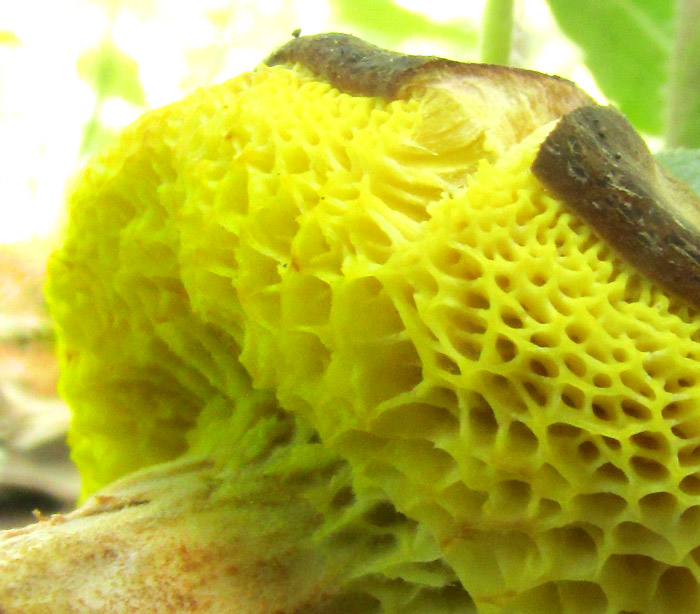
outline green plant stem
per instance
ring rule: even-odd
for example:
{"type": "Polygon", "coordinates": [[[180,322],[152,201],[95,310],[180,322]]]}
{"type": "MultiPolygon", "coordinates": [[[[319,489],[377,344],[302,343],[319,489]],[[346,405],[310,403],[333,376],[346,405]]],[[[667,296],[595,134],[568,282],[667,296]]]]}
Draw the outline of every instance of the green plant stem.
{"type": "Polygon", "coordinates": [[[676,40],[671,64],[666,129],[666,138],[667,146],[672,147],[700,148],[700,0],[676,0],[675,11],[676,40]]]}
{"type": "Polygon", "coordinates": [[[83,136],[80,149],[80,155],[90,152],[91,145],[95,140],[100,129],[101,125],[101,113],[103,104],[105,100],[103,96],[98,93],[95,102],[91,116],[85,125],[83,131],[83,136]]]}
{"type": "Polygon", "coordinates": [[[484,10],[482,20],[481,60],[486,63],[508,65],[510,56],[513,21],[513,0],[487,0],[484,10]]]}

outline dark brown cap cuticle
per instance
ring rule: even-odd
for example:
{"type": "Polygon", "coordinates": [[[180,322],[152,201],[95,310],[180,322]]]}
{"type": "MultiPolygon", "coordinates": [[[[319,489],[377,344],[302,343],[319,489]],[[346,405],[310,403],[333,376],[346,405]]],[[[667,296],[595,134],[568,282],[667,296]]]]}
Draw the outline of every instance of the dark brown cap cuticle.
{"type": "Polygon", "coordinates": [[[335,33],[296,37],[283,46],[264,61],[269,66],[288,63],[300,63],[327,80],[335,87],[344,92],[357,95],[378,96],[393,99],[405,74],[438,58],[427,56],[410,56],[382,49],[353,36],[335,33]]]}
{"type": "Polygon", "coordinates": [[[583,219],[622,257],[662,287],[700,307],[700,199],[684,184],[671,176],[656,162],[642,138],[621,113],[611,107],[585,106],[570,112],[563,117],[542,144],[532,168],[534,174],[554,196],[561,200],[583,219]]]}
{"type": "Polygon", "coordinates": [[[404,98],[406,87],[433,77],[454,75],[487,76],[495,79],[510,78],[547,82],[569,90],[577,89],[574,84],[562,78],[516,68],[495,65],[459,62],[434,56],[409,55],[383,49],[354,36],[340,33],[321,34],[295,37],[267,58],[264,63],[269,66],[299,63],[341,91],[352,95],[375,96],[391,100],[404,98]]]}

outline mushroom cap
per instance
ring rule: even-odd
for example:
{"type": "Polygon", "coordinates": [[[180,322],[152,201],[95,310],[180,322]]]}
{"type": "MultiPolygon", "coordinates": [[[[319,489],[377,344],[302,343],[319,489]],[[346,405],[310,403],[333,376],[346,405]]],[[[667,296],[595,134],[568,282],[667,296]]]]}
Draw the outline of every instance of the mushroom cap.
{"type": "Polygon", "coordinates": [[[232,473],[258,457],[281,431],[272,427],[247,430],[245,417],[279,407],[317,434],[324,448],[349,465],[357,492],[380,492],[405,516],[426,529],[480,612],[686,612],[699,607],[700,489],[700,322],[694,307],[644,274],[533,173],[532,165],[560,117],[593,101],[566,81],[533,73],[428,59],[408,61],[398,72],[357,79],[333,57],[377,57],[334,34],[329,40],[301,36],[298,50],[279,52],[255,70],[147,115],[126,130],[115,147],[89,164],[72,193],[65,242],[50,263],[47,295],[57,326],[63,370],[61,390],[74,412],[70,441],[88,493],[133,470],[187,454],[209,454],[232,473]]]}

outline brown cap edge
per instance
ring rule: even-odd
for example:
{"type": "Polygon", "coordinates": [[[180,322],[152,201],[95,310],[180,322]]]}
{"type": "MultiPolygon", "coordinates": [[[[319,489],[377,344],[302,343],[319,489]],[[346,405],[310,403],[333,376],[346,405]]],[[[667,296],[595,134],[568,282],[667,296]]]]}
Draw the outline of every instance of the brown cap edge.
{"type": "Polygon", "coordinates": [[[432,56],[408,55],[383,49],[354,36],[341,33],[326,33],[322,34],[295,37],[265,59],[264,63],[269,66],[298,63],[306,67],[320,78],[329,82],[332,86],[345,93],[370,97],[380,97],[390,100],[406,98],[408,87],[437,75],[449,74],[499,77],[506,75],[538,81],[546,81],[578,89],[573,83],[563,78],[517,68],[489,64],[465,63],[432,56]]]}
{"type": "Polygon", "coordinates": [[[578,108],[563,116],[542,144],[531,170],[553,195],[561,200],[583,219],[624,259],[665,289],[700,307],[700,198],[687,186],[673,177],[657,163],[644,141],[625,117],[614,108],[595,105],[578,108]]]}

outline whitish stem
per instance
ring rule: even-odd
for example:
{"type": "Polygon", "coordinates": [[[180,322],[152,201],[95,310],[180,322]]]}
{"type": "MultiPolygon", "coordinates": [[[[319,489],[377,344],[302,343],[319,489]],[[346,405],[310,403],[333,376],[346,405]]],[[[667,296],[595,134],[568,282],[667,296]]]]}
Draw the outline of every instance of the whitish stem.
{"type": "Polygon", "coordinates": [[[513,0],[487,0],[484,10],[482,20],[481,59],[484,63],[508,65],[510,57],[513,22],[513,0]]]}
{"type": "Polygon", "coordinates": [[[0,532],[0,612],[7,614],[74,614],[132,612],[168,613],[172,612],[254,614],[298,611],[336,590],[341,580],[330,571],[324,557],[310,546],[308,535],[318,520],[305,503],[283,492],[279,501],[222,501],[213,496],[218,480],[211,462],[187,458],[140,472],[116,482],[91,498],[72,514],[52,516],[26,528],[0,532]]]}

